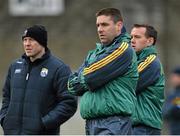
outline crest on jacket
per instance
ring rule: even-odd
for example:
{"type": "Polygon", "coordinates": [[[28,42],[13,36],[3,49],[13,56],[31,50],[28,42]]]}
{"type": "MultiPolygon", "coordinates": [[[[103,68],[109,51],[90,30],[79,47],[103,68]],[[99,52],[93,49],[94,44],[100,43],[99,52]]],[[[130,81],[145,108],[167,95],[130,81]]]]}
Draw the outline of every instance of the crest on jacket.
{"type": "Polygon", "coordinates": [[[42,68],[40,73],[41,77],[46,77],[48,74],[48,69],[46,68],[42,68]]]}

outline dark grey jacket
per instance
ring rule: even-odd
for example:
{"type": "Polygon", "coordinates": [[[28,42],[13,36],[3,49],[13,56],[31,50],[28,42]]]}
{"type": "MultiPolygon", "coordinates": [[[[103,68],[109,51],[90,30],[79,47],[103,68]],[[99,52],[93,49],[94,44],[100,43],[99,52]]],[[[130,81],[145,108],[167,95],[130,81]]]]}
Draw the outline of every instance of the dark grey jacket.
{"type": "Polygon", "coordinates": [[[29,60],[25,55],[21,58],[16,61],[10,66],[3,90],[3,94],[2,107],[0,113],[0,121],[4,131],[4,134],[16,134],[14,135],[23,134],[59,134],[59,129],[60,125],[69,119],[76,112],[77,106],[77,100],[73,95],[68,94],[67,87],[67,79],[71,72],[69,67],[62,62],[62,61],[51,55],[51,54],[48,50],[42,58],[38,59],[32,63],[29,60]]]}

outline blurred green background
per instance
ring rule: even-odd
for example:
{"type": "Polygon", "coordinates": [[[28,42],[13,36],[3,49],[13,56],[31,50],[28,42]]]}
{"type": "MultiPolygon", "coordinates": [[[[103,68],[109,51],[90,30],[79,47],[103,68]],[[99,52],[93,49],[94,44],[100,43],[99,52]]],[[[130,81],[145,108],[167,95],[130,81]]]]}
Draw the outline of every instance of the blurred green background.
{"type": "MultiPolygon", "coordinates": [[[[114,7],[120,9],[122,13],[124,19],[124,23],[129,33],[134,23],[143,23],[153,25],[158,31],[158,38],[157,47],[159,55],[164,67],[166,76],[166,91],[170,89],[171,87],[168,79],[170,70],[175,66],[180,64],[179,60],[180,56],[180,38],[177,36],[180,35],[180,0],[153,0],[149,1],[143,0],[64,0],[64,12],[61,14],[53,16],[12,16],[9,12],[9,0],[1,0],[0,3],[0,80],[0,86],[1,90],[6,76],[7,70],[9,66],[12,61],[20,56],[23,52],[21,36],[25,28],[35,24],[41,24],[47,27],[49,37],[48,46],[51,50],[53,54],[59,57],[67,64],[71,67],[73,71],[77,69],[81,64],[88,51],[89,50],[94,48],[97,41],[98,43],[98,39],[96,31],[95,18],[95,13],[100,9],[106,7],[114,7]]],[[[79,109],[74,117],[72,118],[61,127],[61,134],[70,134],[68,135],[76,134],[80,135],[85,134],[84,127],[84,120],[82,120],[79,114],[79,109]]],[[[167,134],[166,124],[164,124],[163,134],[167,134]]],[[[2,91],[0,90],[0,95],[2,95],[2,91]]],[[[0,134],[2,134],[1,130],[0,134]]]]}

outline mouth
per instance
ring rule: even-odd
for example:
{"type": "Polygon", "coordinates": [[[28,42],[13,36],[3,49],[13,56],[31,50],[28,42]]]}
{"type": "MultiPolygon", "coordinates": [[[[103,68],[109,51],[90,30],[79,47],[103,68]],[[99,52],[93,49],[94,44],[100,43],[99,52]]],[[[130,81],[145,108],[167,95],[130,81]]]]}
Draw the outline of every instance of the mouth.
{"type": "Polygon", "coordinates": [[[135,47],[135,45],[131,43],[131,45],[134,49],[135,47]]]}
{"type": "Polygon", "coordinates": [[[31,52],[33,50],[29,49],[26,49],[26,52],[31,52]]]}
{"type": "Polygon", "coordinates": [[[99,35],[100,39],[105,39],[107,37],[104,35],[99,35]]]}

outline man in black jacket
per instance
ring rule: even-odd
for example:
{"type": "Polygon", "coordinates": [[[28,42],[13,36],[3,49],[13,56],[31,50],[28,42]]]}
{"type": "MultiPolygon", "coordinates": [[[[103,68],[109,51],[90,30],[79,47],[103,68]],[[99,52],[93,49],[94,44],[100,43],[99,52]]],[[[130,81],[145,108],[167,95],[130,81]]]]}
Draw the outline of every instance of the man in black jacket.
{"type": "Polygon", "coordinates": [[[26,29],[22,37],[23,44],[25,53],[21,58],[12,63],[9,69],[3,89],[3,94],[2,107],[0,113],[0,122],[3,128],[4,134],[11,134],[16,135],[20,134],[24,135],[33,134],[59,134],[59,129],[61,124],[68,120],[76,112],[77,106],[77,102],[76,98],[68,93],[67,88],[67,83],[68,77],[71,72],[70,68],[60,60],[52,55],[49,50],[47,46],[47,32],[44,26],[39,25],[35,25],[31,27],[26,29]]]}

